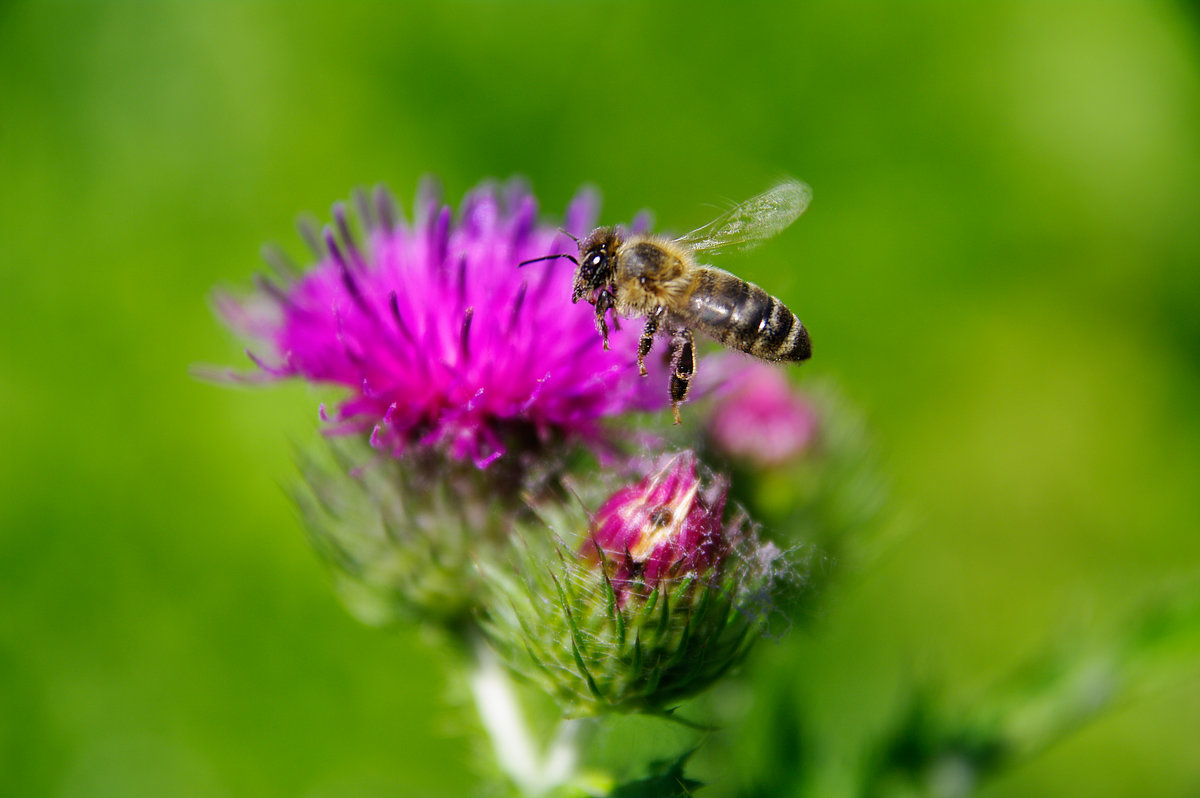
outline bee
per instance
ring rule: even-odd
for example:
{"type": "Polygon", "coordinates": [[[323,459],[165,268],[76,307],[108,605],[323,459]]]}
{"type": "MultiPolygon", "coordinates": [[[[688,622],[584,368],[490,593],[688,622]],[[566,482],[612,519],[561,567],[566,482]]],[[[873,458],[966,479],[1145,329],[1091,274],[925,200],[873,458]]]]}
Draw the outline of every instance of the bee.
{"type": "Polygon", "coordinates": [[[679,238],[650,235],[623,235],[616,227],[598,227],[582,240],[569,235],[578,245],[578,255],[554,254],[520,263],[566,258],[577,264],[571,302],[583,299],[594,306],[596,324],[605,349],[609,349],[607,316],[611,310],[616,327],[618,318],[646,318],[636,353],[641,376],[647,376],[645,361],[659,333],[670,337],[671,372],[669,391],[675,423],[680,424],[679,406],[686,398],[695,369],[694,330],[723,344],[769,362],[799,362],[811,357],[811,342],[807,329],[790,309],[760,287],[721,269],[698,262],[700,256],[750,249],[784,230],[807,208],[812,196],[808,185],[789,178],[738,205],[707,224],[679,238]]]}

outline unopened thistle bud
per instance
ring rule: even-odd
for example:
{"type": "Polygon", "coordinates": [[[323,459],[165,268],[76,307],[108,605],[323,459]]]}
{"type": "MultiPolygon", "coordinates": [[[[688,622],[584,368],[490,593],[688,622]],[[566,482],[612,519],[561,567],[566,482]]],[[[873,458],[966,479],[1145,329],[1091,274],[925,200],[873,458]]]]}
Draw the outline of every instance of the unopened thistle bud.
{"type": "Polygon", "coordinates": [[[779,466],[799,457],[812,446],[818,429],[818,414],[813,404],[795,390],[778,368],[764,364],[754,364],[739,371],[730,381],[731,389],[716,400],[708,424],[708,440],[717,452],[731,459],[763,467],[779,466]]]}
{"type": "Polygon", "coordinates": [[[645,595],[665,581],[689,575],[704,578],[715,576],[723,562],[727,535],[722,521],[727,485],[718,479],[704,487],[697,475],[695,456],[689,451],[672,458],[664,467],[635,484],[616,491],[595,514],[590,535],[583,548],[584,556],[603,567],[621,602],[631,590],[645,595]]]}
{"type": "Polygon", "coordinates": [[[497,470],[479,471],[473,465],[426,458],[412,458],[404,464],[389,458],[366,461],[361,443],[342,439],[330,444],[334,462],[319,462],[315,456],[300,459],[305,483],[292,493],[305,519],[312,543],[329,566],[337,589],[350,610],[364,623],[383,624],[398,620],[421,620],[449,629],[461,628],[470,623],[482,591],[473,561],[500,547],[512,510],[498,499],[496,488],[488,482],[497,470]]]}
{"type": "Polygon", "coordinates": [[[554,532],[570,534],[554,552],[536,545],[538,529],[525,536],[519,575],[489,567],[488,582],[499,594],[484,625],[494,645],[514,671],[530,677],[574,715],[626,712],[664,713],[704,689],[742,660],[761,630],[770,607],[769,590],[779,570],[780,550],[757,542],[743,513],[724,521],[726,485],[720,480],[700,478],[694,454],[684,451],[635,484],[613,492],[590,519],[566,507],[536,508],[554,532]]]}

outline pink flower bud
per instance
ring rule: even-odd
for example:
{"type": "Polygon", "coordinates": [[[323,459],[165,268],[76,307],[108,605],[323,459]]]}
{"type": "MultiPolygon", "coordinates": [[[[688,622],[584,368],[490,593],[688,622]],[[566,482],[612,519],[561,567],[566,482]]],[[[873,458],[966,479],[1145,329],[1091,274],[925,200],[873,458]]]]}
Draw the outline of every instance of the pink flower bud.
{"type": "Polygon", "coordinates": [[[728,485],[720,481],[705,486],[697,474],[696,459],[692,452],[686,451],[677,455],[656,471],[637,483],[617,491],[595,514],[590,538],[583,550],[605,564],[617,592],[622,595],[632,586],[639,583],[652,591],[662,580],[681,577],[690,573],[709,575],[719,569],[729,544],[722,520],[728,485]]]}
{"type": "Polygon", "coordinates": [[[741,371],[733,378],[735,387],[717,400],[708,425],[708,433],[713,446],[724,455],[761,466],[781,465],[806,450],[815,439],[819,418],[812,406],[795,391],[778,368],[763,364],[754,364],[741,371]]]}

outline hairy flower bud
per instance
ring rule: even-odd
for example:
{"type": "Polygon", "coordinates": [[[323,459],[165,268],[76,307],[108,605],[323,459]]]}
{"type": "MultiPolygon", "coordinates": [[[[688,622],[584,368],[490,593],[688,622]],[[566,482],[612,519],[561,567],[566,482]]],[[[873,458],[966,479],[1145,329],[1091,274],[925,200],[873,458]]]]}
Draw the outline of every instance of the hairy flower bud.
{"type": "Polygon", "coordinates": [[[584,546],[584,554],[603,564],[620,598],[631,587],[640,586],[645,591],[655,589],[663,579],[677,578],[685,574],[706,575],[719,566],[727,549],[722,519],[727,488],[723,481],[715,481],[704,489],[697,473],[695,455],[689,451],[676,456],[660,469],[637,483],[617,491],[595,514],[591,534],[584,546]]]}
{"type": "MultiPolygon", "coordinates": [[[[569,715],[593,715],[611,712],[667,713],[679,702],[705,689],[742,659],[757,638],[772,607],[771,592],[781,572],[781,553],[775,546],[759,544],[742,512],[724,521],[725,481],[702,478],[694,454],[685,451],[637,482],[611,493],[592,517],[568,503],[541,503],[535,508],[547,526],[560,535],[556,549],[543,545],[545,529],[528,529],[519,538],[516,571],[484,564],[485,582],[497,593],[482,624],[491,642],[512,669],[532,679],[560,702],[569,715]]],[[[578,486],[586,503],[589,486],[578,486]]]]}
{"type": "Polygon", "coordinates": [[[332,457],[318,457],[319,451],[303,454],[299,462],[305,482],[292,491],[314,546],[329,567],[338,591],[353,614],[370,624],[384,624],[399,620],[418,620],[454,630],[470,622],[480,600],[481,587],[473,561],[501,547],[513,509],[500,502],[493,481],[499,470],[480,471],[469,465],[449,459],[411,458],[403,464],[387,457],[364,463],[364,442],[337,438],[329,444],[332,457]]]}

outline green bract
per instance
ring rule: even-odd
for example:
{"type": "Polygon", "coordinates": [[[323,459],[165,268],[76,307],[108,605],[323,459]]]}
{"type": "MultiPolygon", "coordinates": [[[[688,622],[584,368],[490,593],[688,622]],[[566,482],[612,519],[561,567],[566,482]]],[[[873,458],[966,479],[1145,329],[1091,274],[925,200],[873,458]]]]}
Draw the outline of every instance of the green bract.
{"type": "Polygon", "coordinates": [[[319,464],[311,459],[301,459],[306,488],[294,492],[314,546],[330,567],[338,590],[350,610],[365,623],[380,624],[402,619],[426,621],[444,628],[460,628],[469,623],[481,599],[481,584],[472,560],[500,549],[514,509],[506,506],[485,473],[469,465],[431,458],[403,463],[388,458],[368,461],[363,446],[341,440],[330,447],[341,463],[319,464]]]}

